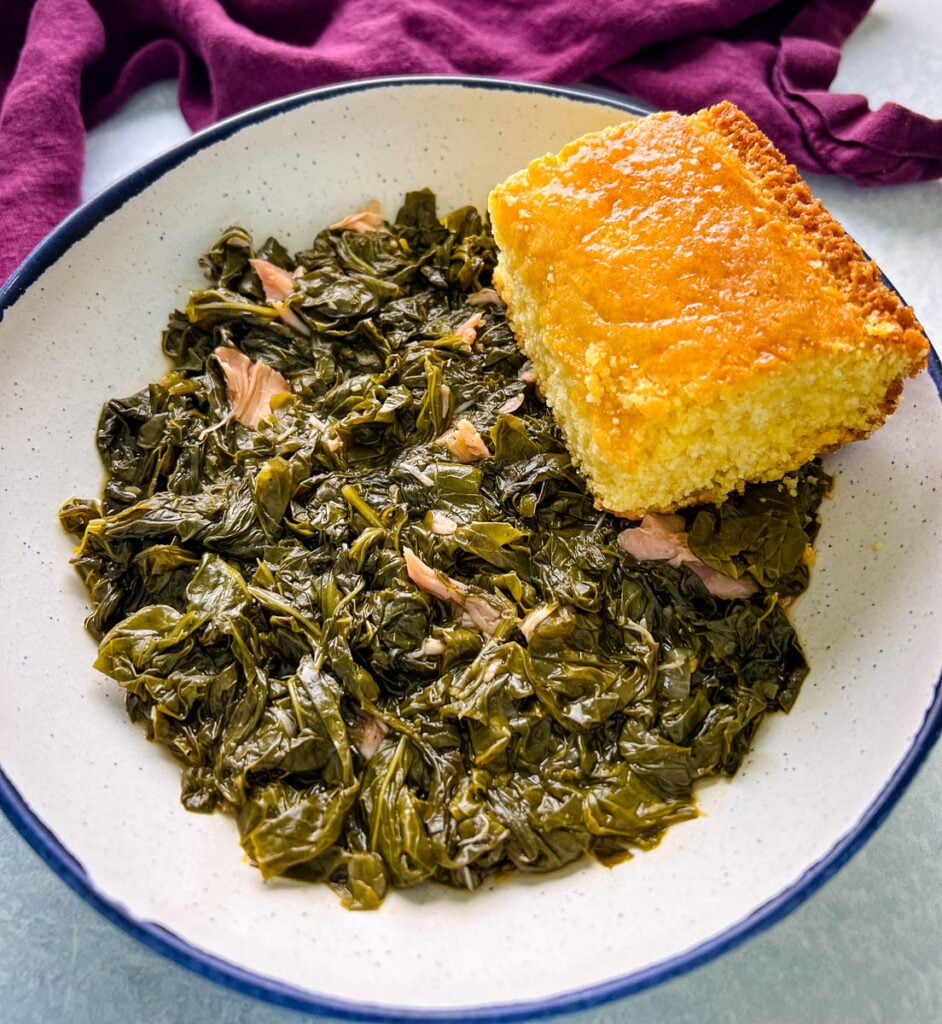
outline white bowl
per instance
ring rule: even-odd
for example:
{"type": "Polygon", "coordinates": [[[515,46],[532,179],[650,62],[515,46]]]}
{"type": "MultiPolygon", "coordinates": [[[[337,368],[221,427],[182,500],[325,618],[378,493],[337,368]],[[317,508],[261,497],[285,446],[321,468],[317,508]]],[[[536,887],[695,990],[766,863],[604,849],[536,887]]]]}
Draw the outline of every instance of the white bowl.
{"type": "Polygon", "coordinates": [[[168,311],[202,281],[194,257],[233,221],[301,248],[315,231],[374,196],[393,211],[407,189],[428,185],[438,193],[441,211],[472,201],[482,207],[492,185],[533,158],[586,131],[623,120],[636,109],[624,102],[571,90],[471,79],[387,79],[319,90],[248,112],[208,130],[123,180],[72,216],[36,249],[0,293],[0,544],[5,572],[1,589],[0,804],[25,837],[65,881],[120,927],[176,961],[244,992],[297,1008],[380,1019],[507,1019],[572,1009],[638,990],[712,957],[795,907],[840,866],[882,820],[939,733],[942,724],[939,499],[942,460],[939,364],[907,385],[899,412],[872,438],[829,459],[838,487],[826,507],[813,583],[794,611],[813,669],[793,712],[768,718],[738,778],[700,789],[701,818],[672,828],[658,848],[610,870],[588,862],[555,876],[511,880],[468,896],[431,886],[391,895],[376,913],[345,912],[328,888],[262,880],[241,856],[231,820],[187,814],[179,804],[179,768],[127,721],[118,688],[90,668],[96,648],[81,626],[88,606],[55,511],[68,496],[97,494],[102,476],[92,439],[100,406],[110,396],[129,393],[164,370],[158,339],[168,311]]]}

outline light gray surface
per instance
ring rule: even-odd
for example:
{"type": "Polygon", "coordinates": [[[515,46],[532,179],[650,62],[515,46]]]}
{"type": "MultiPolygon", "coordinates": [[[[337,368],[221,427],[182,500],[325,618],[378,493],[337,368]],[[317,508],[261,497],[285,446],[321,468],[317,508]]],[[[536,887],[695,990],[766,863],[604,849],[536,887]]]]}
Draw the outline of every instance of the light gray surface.
{"type": "MultiPolygon", "coordinates": [[[[760,1024],[903,1021],[925,1024],[942,1018],[942,750],[936,748],[883,827],[839,874],[782,922],[701,968],[646,992],[565,1019],[587,1024],[615,1022],[756,1022],[760,1024]]],[[[0,1019],[7,1024],[111,1024],[189,1024],[278,1024],[303,1018],[219,987],[155,955],[103,919],[74,894],[34,855],[6,821],[0,818],[0,1019]]],[[[931,337],[942,340],[942,183],[864,191],[840,181],[813,179],[812,186],[915,306],[931,337]]],[[[942,33],[937,0],[881,0],[847,46],[837,88],[867,93],[875,104],[892,98],[937,117],[942,115],[942,33]]],[[[173,87],[162,85],[145,91],[89,140],[86,195],[189,134],[175,108],[173,87]]]]}

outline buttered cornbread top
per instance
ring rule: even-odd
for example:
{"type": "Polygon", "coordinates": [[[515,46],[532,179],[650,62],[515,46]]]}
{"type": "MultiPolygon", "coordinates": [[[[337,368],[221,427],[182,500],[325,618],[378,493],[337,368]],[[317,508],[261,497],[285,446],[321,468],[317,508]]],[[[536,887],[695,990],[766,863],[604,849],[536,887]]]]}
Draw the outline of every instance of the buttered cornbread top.
{"type": "Polygon", "coordinates": [[[579,138],[556,155],[541,157],[494,189],[488,205],[500,254],[495,280],[520,343],[600,506],[631,518],[721,498],[746,482],[777,479],[821,452],[870,434],[895,407],[904,378],[925,366],[929,345],[913,313],[882,280],[878,269],[812,195],[796,171],[741,111],[725,103],[690,117],[664,112],[579,138]]]}

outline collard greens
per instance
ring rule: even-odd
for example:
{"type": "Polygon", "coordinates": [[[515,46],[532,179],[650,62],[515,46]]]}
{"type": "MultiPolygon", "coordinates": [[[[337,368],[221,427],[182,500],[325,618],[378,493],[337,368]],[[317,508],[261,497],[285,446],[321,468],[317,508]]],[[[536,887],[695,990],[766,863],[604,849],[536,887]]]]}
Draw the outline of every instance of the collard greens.
{"type": "Polygon", "coordinates": [[[690,548],[707,563],[733,576],[752,574],[764,589],[748,601],[713,599],[693,572],[661,562],[638,563],[615,543],[623,523],[596,510],[529,375],[490,283],[495,243],[474,208],[460,209],[439,220],[431,192],[409,193],[394,223],[379,231],[325,230],[294,256],[271,238],[257,249],[246,231],[232,227],[201,260],[210,284],[170,317],[162,344],[175,369],[137,393],[105,404],[96,437],[108,476],[101,500],[70,500],[59,511],[63,526],[80,538],[75,561],[94,605],[86,626],[101,643],[96,666],[126,690],[128,714],[182,763],[182,801],[189,810],[232,813],[246,853],[264,874],[329,881],[350,908],[376,907],[390,885],[409,887],[429,878],[470,889],[497,873],[552,870],[590,853],[607,864],[656,843],[667,825],[695,816],[694,781],[736,771],[765,712],[791,707],[807,670],[803,654],[778,599],[806,586],[805,553],[826,479],[813,464],[787,482],[749,489],[721,506],[687,512],[690,548]],[[233,419],[220,363],[211,353],[229,346],[281,373],[290,385],[254,429],[233,419]],[[469,420],[486,446],[487,456],[461,461],[441,439],[462,420],[469,420]],[[269,301],[250,259],[262,259],[292,274],[292,292],[281,304],[269,301]],[[406,559],[432,573],[431,589],[414,583],[406,559]]]}

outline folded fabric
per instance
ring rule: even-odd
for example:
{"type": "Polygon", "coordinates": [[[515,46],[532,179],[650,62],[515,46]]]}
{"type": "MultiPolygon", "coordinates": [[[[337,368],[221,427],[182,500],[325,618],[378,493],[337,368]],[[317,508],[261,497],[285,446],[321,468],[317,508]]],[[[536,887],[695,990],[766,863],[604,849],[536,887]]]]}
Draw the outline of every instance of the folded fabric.
{"type": "Polygon", "coordinates": [[[829,94],[843,42],[868,11],[871,0],[474,0],[101,0],[6,0],[0,54],[0,281],[4,280],[37,242],[79,202],[86,128],[115,112],[137,89],[162,78],[178,78],[182,113],[194,129],[252,105],[307,88],[370,76],[412,73],[485,75],[555,83],[591,82],[628,92],[658,107],[689,112],[727,97],[753,117],[789,158],[808,170],[845,175],[862,184],[902,183],[942,177],[942,121],[931,120],[891,103],[871,112],[864,97],[829,94]]]}

